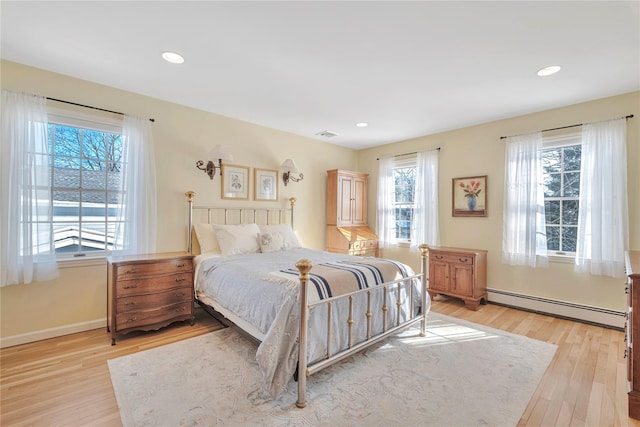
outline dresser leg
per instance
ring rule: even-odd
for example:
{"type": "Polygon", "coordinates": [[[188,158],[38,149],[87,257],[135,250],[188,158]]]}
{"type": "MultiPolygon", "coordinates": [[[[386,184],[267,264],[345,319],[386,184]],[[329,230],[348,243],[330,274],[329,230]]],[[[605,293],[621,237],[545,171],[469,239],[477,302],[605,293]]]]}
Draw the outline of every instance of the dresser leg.
{"type": "Polygon", "coordinates": [[[465,299],[467,300],[464,300],[466,307],[471,310],[476,311],[478,310],[480,304],[480,300],[471,300],[465,299]]]}

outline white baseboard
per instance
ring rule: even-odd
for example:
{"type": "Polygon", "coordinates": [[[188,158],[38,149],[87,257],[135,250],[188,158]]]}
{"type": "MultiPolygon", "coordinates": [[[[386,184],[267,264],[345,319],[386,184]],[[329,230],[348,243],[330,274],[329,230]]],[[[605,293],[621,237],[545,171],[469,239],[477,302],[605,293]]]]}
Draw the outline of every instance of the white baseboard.
{"type": "Polygon", "coordinates": [[[544,298],[489,288],[488,291],[488,298],[490,302],[520,308],[527,310],[544,313],[560,317],[568,318],[618,329],[624,329],[625,319],[625,312],[606,309],[563,301],[544,298]]]}
{"type": "Polygon", "coordinates": [[[105,328],[105,336],[106,334],[106,329],[107,319],[105,318],[100,319],[52,328],[21,334],[5,337],[0,339],[0,348],[4,348],[13,346],[47,339],[100,328],[105,328]]]}

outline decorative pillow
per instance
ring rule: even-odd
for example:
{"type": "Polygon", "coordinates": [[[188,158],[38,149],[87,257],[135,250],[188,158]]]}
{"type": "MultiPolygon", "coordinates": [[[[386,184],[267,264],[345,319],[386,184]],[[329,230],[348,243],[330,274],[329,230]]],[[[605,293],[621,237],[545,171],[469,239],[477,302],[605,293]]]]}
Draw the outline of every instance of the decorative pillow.
{"type": "Polygon", "coordinates": [[[284,248],[284,238],[281,233],[277,232],[272,233],[265,233],[259,235],[259,242],[261,251],[264,253],[283,250],[284,248]]]}
{"type": "Polygon", "coordinates": [[[207,223],[195,223],[194,226],[194,230],[200,247],[200,251],[202,254],[207,253],[220,253],[221,251],[215,232],[212,225],[207,223]]]}
{"type": "Polygon", "coordinates": [[[223,256],[238,254],[252,253],[259,252],[260,248],[258,242],[258,237],[260,230],[256,224],[230,225],[220,225],[214,224],[213,227],[223,256]]]}
{"type": "Polygon", "coordinates": [[[284,239],[284,243],[283,248],[286,249],[300,248],[301,246],[295,233],[289,224],[279,224],[277,225],[259,225],[260,233],[267,234],[280,233],[284,239]]]}

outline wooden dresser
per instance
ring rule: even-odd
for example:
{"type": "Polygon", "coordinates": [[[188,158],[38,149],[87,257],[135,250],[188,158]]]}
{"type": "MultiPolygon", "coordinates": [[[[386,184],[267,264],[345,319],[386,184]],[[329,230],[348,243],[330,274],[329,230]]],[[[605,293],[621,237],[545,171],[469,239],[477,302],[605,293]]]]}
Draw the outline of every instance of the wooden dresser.
{"type": "Polygon", "coordinates": [[[334,169],[327,171],[326,236],[326,251],[340,253],[347,253],[352,255],[371,256],[378,257],[378,236],[367,225],[367,192],[368,174],[359,173],[351,171],[334,169]]]}
{"type": "Polygon", "coordinates": [[[634,345],[640,345],[640,251],[628,251],[626,255],[626,263],[627,283],[626,287],[628,307],[627,311],[625,329],[625,337],[626,343],[625,356],[627,360],[628,402],[628,412],[629,416],[636,419],[640,419],[640,351],[634,351],[634,345]]]}
{"type": "Polygon", "coordinates": [[[107,328],[111,333],[112,345],[115,345],[117,335],[137,330],[156,330],[176,321],[189,320],[193,324],[194,320],[193,309],[194,299],[193,276],[193,255],[183,252],[111,257],[108,261],[108,299],[107,328]]]}
{"type": "Polygon", "coordinates": [[[487,251],[483,250],[439,247],[430,247],[428,252],[429,270],[429,280],[428,284],[429,294],[432,298],[439,294],[447,295],[463,299],[467,307],[472,310],[477,310],[481,301],[487,302],[486,271],[487,251]]]}

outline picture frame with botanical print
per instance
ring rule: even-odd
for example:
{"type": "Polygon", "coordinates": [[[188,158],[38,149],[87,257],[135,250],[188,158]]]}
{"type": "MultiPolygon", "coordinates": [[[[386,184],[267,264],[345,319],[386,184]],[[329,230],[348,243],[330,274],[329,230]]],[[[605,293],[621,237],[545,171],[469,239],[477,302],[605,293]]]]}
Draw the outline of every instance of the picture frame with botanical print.
{"type": "Polygon", "coordinates": [[[452,187],[452,215],[455,217],[487,217],[487,188],[488,190],[487,182],[488,176],[480,176],[457,178],[453,178],[452,187]]]}
{"type": "Polygon", "coordinates": [[[259,201],[276,201],[278,197],[278,170],[254,168],[254,200],[259,201]]]}
{"type": "Polygon", "coordinates": [[[221,195],[221,199],[249,200],[249,174],[250,168],[245,166],[226,164],[222,164],[221,195]]]}

